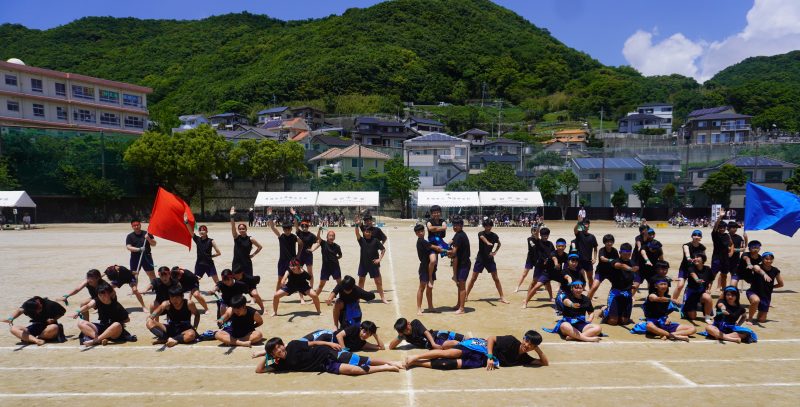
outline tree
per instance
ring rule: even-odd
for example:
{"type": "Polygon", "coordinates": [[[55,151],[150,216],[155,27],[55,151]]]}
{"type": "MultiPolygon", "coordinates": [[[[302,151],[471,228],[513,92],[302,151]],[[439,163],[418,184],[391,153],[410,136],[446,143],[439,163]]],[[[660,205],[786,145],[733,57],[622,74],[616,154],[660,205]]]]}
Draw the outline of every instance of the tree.
{"type": "Polygon", "coordinates": [[[449,183],[445,189],[449,191],[522,191],[529,190],[528,186],[524,181],[517,177],[513,167],[509,165],[494,163],[489,163],[484,171],[478,174],[469,174],[465,180],[449,183]]]}
{"type": "Polygon", "coordinates": [[[544,151],[535,155],[528,163],[528,168],[531,168],[535,166],[564,166],[564,160],[559,153],[551,151],[544,151]]]}
{"type": "Polygon", "coordinates": [[[544,202],[550,204],[555,203],[557,193],[559,189],[559,185],[557,181],[555,176],[550,172],[546,172],[536,178],[535,183],[534,181],[536,187],[542,195],[544,202]]]}
{"type": "Polygon", "coordinates": [[[16,179],[11,175],[8,164],[6,160],[0,157],[0,190],[13,190],[19,187],[20,185],[16,179]]]}
{"type": "Polygon", "coordinates": [[[787,191],[789,191],[800,195],[800,170],[798,170],[789,178],[784,181],[787,187],[787,191]]]}
{"type": "Polygon", "coordinates": [[[419,171],[413,168],[405,167],[402,159],[398,158],[394,158],[386,162],[384,169],[386,174],[386,184],[390,198],[399,200],[402,210],[402,217],[407,217],[410,212],[408,205],[411,192],[419,187],[419,171]]]}
{"type": "Polygon", "coordinates": [[[731,190],[734,185],[741,186],[747,181],[747,177],[741,169],[729,164],[720,166],[719,170],[711,174],[706,180],[700,188],[711,200],[714,203],[722,204],[723,207],[728,207],[730,203],[730,198],[731,190]]]}
{"type": "Polygon", "coordinates": [[[655,196],[654,184],[659,174],[657,167],[648,165],[644,167],[644,175],[643,180],[633,185],[632,184],[632,189],[640,201],[642,210],[648,206],[649,200],[655,196]]]}
{"type": "Polygon", "coordinates": [[[150,174],[170,191],[176,192],[190,202],[196,194],[200,193],[201,212],[204,212],[204,189],[213,183],[212,175],[219,175],[228,172],[228,163],[227,154],[231,148],[231,143],[206,124],[197,128],[169,135],[163,133],[148,131],[141,136],[125,151],[124,158],[126,162],[150,174]]]}
{"type": "Polygon", "coordinates": [[[567,209],[571,203],[572,194],[578,190],[579,184],[579,180],[576,174],[571,170],[565,170],[557,175],[556,180],[559,186],[559,189],[561,193],[560,198],[560,203],[562,214],[562,220],[565,220],[567,209]]]}
{"type": "Polygon", "coordinates": [[[662,189],[660,194],[663,202],[667,207],[668,211],[668,215],[671,215],[672,209],[674,206],[677,194],[677,190],[675,186],[671,183],[667,183],[662,189]]]}
{"type": "Polygon", "coordinates": [[[644,177],[644,179],[648,180],[654,183],[655,183],[658,177],[660,170],[659,172],[658,168],[652,165],[648,165],[646,166],[645,166],[643,171],[644,177]]]}
{"type": "Polygon", "coordinates": [[[258,142],[257,147],[250,158],[251,162],[251,177],[264,181],[264,189],[267,189],[269,182],[279,180],[283,182],[290,176],[297,175],[306,175],[308,171],[305,165],[304,158],[304,147],[298,143],[293,141],[289,141],[281,143],[273,140],[266,139],[258,142]]]}
{"type": "Polygon", "coordinates": [[[617,212],[619,212],[628,205],[628,193],[621,186],[618,190],[613,193],[611,199],[611,203],[617,212]]]}

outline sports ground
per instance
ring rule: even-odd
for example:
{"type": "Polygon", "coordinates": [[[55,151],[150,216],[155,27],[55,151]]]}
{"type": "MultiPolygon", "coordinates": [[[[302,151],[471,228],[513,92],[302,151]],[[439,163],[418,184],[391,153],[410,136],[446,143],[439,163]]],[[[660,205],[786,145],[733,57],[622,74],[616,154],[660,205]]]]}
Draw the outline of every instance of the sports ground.
{"type": "MultiPolygon", "coordinates": [[[[497,406],[585,404],[606,406],[626,402],[652,404],[796,405],[800,391],[800,285],[794,265],[800,263],[799,241],[767,231],[749,233],[749,238],[761,240],[764,250],[775,252],[775,265],[782,270],[786,286],[775,291],[767,324],[753,327],[760,339],[756,345],[720,343],[695,335],[689,343],[673,343],[631,334],[623,327],[602,326],[607,336],[599,344],[563,342],[557,335],[544,333],[542,348],[552,365],[540,368],[512,367],[489,372],[482,369],[443,372],[425,369],[352,377],[306,373],[255,375],[256,360],[250,358],[253,349],[223,347],[212,341],[166,349],[150,345],[151,335],[144,326],[146,316],[126,286],[118,291],[121,303],[132,312],[127,329],[139,337],[139,342],[82,349],[76,339],[78,332],[73,319],[61,318],[70,341],[60,344],[22,346],[5,328],[0,337],[0,406],[57,404],[63,406],[109,403],[120,405],[300,405],[493,405],[497,406]]],[[[543,292],[525,310],[519,309],[524,293],[513,293],[525,260],[527,228],[494,228],[503,245],[496,258],[502,284],[512,304],[500,304],[490,276],[481,275],[467,305],[467,313],[459,316],[445,310],[456,303],[456,289],[443,266],[434,289],[434,304],[444,312],[416,316],[417,260],[412,221],[388,220],[383,229],[389,238],[381,269],[390,304],[375,302],[361,305],[365,319],[377,322],[379,335],[387,344],[395,335],[391,326],[398,317],[420,318],[428,328],[455,330],[474,337],[512,334],[520,338],[526,330],[552,326],[556,318],[543,292]]],[[[124,240],[130,229],[128,224],[98,225],[50,225],[35,231],[0,231],[0,308],[9,313],[34,294],[56,299],[78,285],[88,269],[129,262],[124,240]]],[[[300,306],[297,295],[284,299],[277,317],[266,317],[262,330],[266,339],[277,335],[288,341],[320,328],[332,328],[331,308],[324,305],[322,315],[315,315],[312,303],[300,306]]],[[[269,304],[276,280],[277,240],[269,228],[251,228],[249,233],[265,246],[253,260],[256,274],[263,276],[259,291],[269,304]]],[[[195,254],[184,247],[161,239],[152,252],[156,265],[179,265],[193,269],[195,254]]],[[[689,240],[690,229],[656,228],[674,279],[677,274],[681,244],[689,240]]],[[[343,251],[342,272],[355,275],[359,251],[352,228],[334,228],[343,251]]],[[[230,266],[233,244],[228,223],[209,224],[209,232],[224,254],[215,260],[219,270],[230,266]]],[[[637,230],[616,228],[612,223],[595,221],[591,230],[599,239],[608,232],[615,235],[617,244],[632,242],[637,230]]],[[[571,238],[573,222],[550,221],[551,239],[571,238]]],[[[422,350],[405,349],[368,354],[396,361],[422,350]]],[[[215,328],[212,304],[210,313],[202,316],[199,331],[215,328]]],[[[604,303],[610,284],[604,283],[593,302],[596,307],[604,303]]],[[[85,290],[69,300],[68,316],[87,295],[85,290]]],[[[467,228],[475,256],[479,228],[467,228]]],[[[211,279],[200,280],[203,291],[212,287],[211,279]]],[[[710,229],[705,229],[704,243],[710,248],[710,229]]],[[[315,275],[322,261],[315,252],[315,275]]],[[[334,284],[330,282],[321,297],[327,297],[334,284]]],[[[632,314],[635,320],[643,315],[637,306],[632,314]]],[[[23,315],[15,324],[28,323],[23,315]]],[[[706,324],[697,320],[700,332],[706,324]]],[[[366,289],[375,288],[368,279],[366,289]]]]}

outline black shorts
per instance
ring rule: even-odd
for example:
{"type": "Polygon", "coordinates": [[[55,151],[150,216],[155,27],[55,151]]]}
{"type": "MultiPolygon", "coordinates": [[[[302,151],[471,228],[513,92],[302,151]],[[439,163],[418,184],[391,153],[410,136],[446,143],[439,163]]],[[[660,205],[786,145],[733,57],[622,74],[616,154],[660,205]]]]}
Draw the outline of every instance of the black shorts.
{"type": "Polygon", "coordinates": [[[307,282],[305,284],[301,285],[288,285],[288,284],[281,287],[280,289],[285,292],[289,295],[291,295],[295,293],[303,293],[303,294],[310,290],[311,288],[307,282]]]}
{"type": "MultiPolygon", "coordinates": [[[[418,270],[419,280],[421,283],[428,283],[429,281],[428,269],[429,265],[421,263],[419,266],[418,270]]],[[[434,265],[434,270],[432,274],[432,280],[435,281],[436,279],[436,265],[434,265]]]]}
{"type": "Polygon", "coordinates": [[[183,322],[168,323],[164,325],[167,328],[166,333],[168,337],[173,337],[182,333],[187,330],[193,329],[191,324],[188,322],[183,321],[183,322]]]}
{"type": "Polygon", "coordinates": [[[487,357],[482,353],[474,351],[459,344],[454,347],[454,349],[458,349],[462,351],[461,359],[462,363],[461,369],[468,369],[485,367],[487,362],[487,357]]]}

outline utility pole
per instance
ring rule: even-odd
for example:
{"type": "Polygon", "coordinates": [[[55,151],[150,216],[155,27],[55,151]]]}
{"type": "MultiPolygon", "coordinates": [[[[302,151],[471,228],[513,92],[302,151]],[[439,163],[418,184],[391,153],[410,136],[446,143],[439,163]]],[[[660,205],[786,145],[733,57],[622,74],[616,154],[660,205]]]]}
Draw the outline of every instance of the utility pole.
{"type": "Polygon", "coordinates": [[[498,119],[497,135],[498,139],[501,135],[501,130],[502,110],[502,106],[503,100],[499,99],[498,119]]]}
{"type": "Polygon", "coordinates": [[[605,165],[606,153],[605,144],[605,140],[602,135],[603,129],[604,108],[601,105],[600,118],[600,132],[601,140],[603,144],[602,149],[602,156],[601,179],[601,207],[604,208],[606,207],[606,192],[605,165]]]}
{"type": "Polygon", "coordinates": [[[361,146],[361,142],[359,142],[358,145],[358,159],[357,163],[358,167],[358,179],[359,183],[361,181],[362,161],[361,146]]]}

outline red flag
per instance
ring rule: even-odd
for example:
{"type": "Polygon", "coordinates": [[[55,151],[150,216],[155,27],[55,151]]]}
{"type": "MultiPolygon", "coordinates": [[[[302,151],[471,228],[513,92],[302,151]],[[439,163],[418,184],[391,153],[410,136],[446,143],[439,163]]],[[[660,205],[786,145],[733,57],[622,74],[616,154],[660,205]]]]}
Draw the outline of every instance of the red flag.
{"type": "Polygon", "coordinates": [[[195,223],[194,218],[190,208],[182,199],[160,187],[159,187],[150,218],[150,222],[148,226],[148,233],[186,246],[191,250],[192,234],[184,223],[184,213],[188,216],[189,225],[193,230],[195,223]]]}

